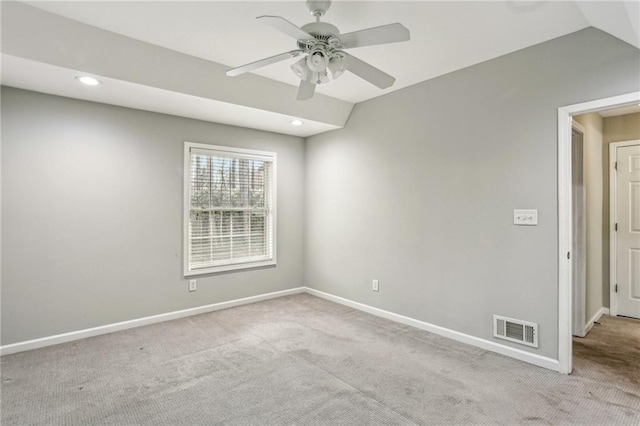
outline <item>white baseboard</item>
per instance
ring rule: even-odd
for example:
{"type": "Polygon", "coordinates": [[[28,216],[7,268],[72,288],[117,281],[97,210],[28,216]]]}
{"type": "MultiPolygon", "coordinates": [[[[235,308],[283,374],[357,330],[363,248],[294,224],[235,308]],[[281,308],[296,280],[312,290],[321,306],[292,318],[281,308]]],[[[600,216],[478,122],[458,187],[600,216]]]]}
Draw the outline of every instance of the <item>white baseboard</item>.
{"type": "Polygon", "coordinates": [[[291,289],[259,295],[187,309],[131,320],[65,333],[32,340],[20,342],[3,346],[0,346],[0,355],[6,355],[77,340],[142,326],[215,311],[289,295],[301,293],[305,292],[305,286],[291,289]]]}
{"type": "Polygon", "coordinates": [[[358,310],[433,333],[444,337],[520,360],[541,367],[556,371],[560,371],[560,365],[558,360],[550,358],[476,337],[442,327],[422,321],[377,308],[347,299],[307,287],[305,287],[305,292],[325,299],[334,302],[351,307],[358,310]]]}
{"type": "MultiPolygon", "coordinates": [[[[46,337],[7,345],[0,347],[0,355],[7,355],[109,333],[185,317],[253,303],[284,296],[305,292],[324,299],[351,307],[358,310],[433,333],[454,340],[494,352],[558,372],[560,363],[556,360],[452,330],[357,302],[307,287],[297,288],[269,293],[177,311],[71,332],[46,337]]],[[[598,314],[596,320],[607,311],[604,307],[598,314]]]]}
{"type": "Polygon", "coordinates": [[[585,325],[585,336],[591,329],[594,325],[594,323],[600,319],[603,315],[609,315],[609,309],[604,307],[601,307],[596,313],[585,325]]]}

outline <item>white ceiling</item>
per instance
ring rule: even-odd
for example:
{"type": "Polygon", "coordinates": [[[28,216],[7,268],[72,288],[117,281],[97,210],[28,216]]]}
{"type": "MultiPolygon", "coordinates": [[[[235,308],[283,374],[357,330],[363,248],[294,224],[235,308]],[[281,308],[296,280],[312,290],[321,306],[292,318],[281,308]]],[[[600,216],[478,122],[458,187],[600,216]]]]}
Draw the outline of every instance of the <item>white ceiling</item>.
{"type": "MultiPolygon", "coordinates": [[[[267,128],[257,124],[249,127],[300,135],[314,134],[344,125],[353,104],[594,25],[640,48],[638,26],[640,11],[637,2],[507,1],[436,2],[432,1],[391,2],[377,1],[335,1],[323,20],[335,24],[343,33],[399,21],[411,31],[411,40],[407,42],[353,49],[349,52],[394,76],[398,81],[389,89],[381,90],[349,73],[325,85],[318,86],[317,92],[323,95],[305,105],[295,99],[296,77],[288,67],[295,59],[272,65],[255,72],[260,77],[226,77],[223,72],[210,72],[210,85],[234,87],[243,82],[251,81],[254,99],[223,99],[227,103],[235,103],[239,109],[232,116],[243,115],[242,123],[252,122],[251,115],[261,111],[282,115],[284,125],[267,128]],[[306,121],[319,123],[316,128],[305,131],[288,129],[288,117],[299,115],[306,121]],[[343,110],[343,119],[326,120],[318,115],[324,107],[343,110]],[[275,105],[263,105],[266,93],[286,93],[275,105]]],[[[261,15],[279,15],[300,26],[312,20],[303,1],[168,2],[164,1],[95,1],[73,2],[28,2],[35,9],[26,6],[7,8],[3,3],[3,54],[10,59],[3,62],[3,84],[35,90],[65,95],[66,85],[50,77],[49,89],[35,87],[23,74],[34,76],[35,70],[27,62],[42,62],[75,71],[90,71],[95,75],[113,79],[113,86],[120,82],[142,84],[117,69],[120,64],[123,69],[130,65],[110,51],[111,64],[81,70],[77,59],[72,65],[52,56],[52,51],[63,50],[43,31],[42,40],[37,40],[38,34],[25,36],[17,26],[33,27],[36,20],[41,26],[56,27],[55,36],[82,30],[72,20],[177,52],[208,61],[224,70],[295,48],[295,41],[254,19],[261,15]],[[30,54],[38,44],[48,45],[46,54],[30,54]],[[4,29],[10,19],[14,32],[4,29]],[[25,38],[34,38],[28,47],[25,38]],[[43,15],[43,10],[56,15],[43,15]]],[[[145,109],[139,105],[128,105],[127,95],[118,101],[116,94],[94,100],[145,109]]],[[[188,94],[204,101],[221,102],[214,94],[192,92],[188,94]]],[[[186,116],[203,107],[192,107],[163,112],[186,116]]],[[[204,119],[239,125],[225,117],[209,114],[204,119]]],[[[149,87],[172,91],[172,83],[162,87],[149,83],[149,87]]],[[[71,89],[66,96],[77,97],[71,89]]],[[[92,38],[99,36],[94,27],[92,38]]],[[[173,75],[173,79],[190,77],[173,75]]],[[[85,44],[76,48],[91,48],[85,44]]],[[[119,88],[124,93],[132,92],[119,88]]]]}
{"type": "MultiPolygon", "coordinates": [[[[576,5],[571,2],[524,3],[514,2],[356,2],[336,1],[322,20],[333,23],[344,33],[399,21],[411,31],[411,41],[351,50],[356,56],[395,76],[397,81],[388,91],[396,90],[446,73],[585,28],[588,24],[576,5]]],[[[255,20],[260,15],[282,16],[300,26],[313,20],[303,1],[275,2],[235,2],[74,2],[33,2],[35,6],[100,28],[233,67],[297,48],[295,40],[255,20]]],[[[316,88],[318,92],[352,102],[358,102],[381,95],[382,91],[350,73],[333,82],[316,88]]],[[[294,85],[300,82],[289,67],[296,59],[259,69],[256,74],[294,85]]]]}

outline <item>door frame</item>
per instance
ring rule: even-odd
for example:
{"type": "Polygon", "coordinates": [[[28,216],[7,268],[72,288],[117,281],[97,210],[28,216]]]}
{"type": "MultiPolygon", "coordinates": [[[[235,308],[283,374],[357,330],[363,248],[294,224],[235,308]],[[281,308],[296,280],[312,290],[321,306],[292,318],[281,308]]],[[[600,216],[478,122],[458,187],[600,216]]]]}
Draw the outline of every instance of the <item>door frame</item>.
{"type": "Polygon", "coordinates": [[[601,110],[609,108],[626,106],[640,103],[640,92],[633,92],[622,95],[566,106],[558,108],[558,331],[558,371],[565,374],[571,373],[572,369],[572,261],[570,254],[572,246],[572,199],[571,140],[572,116],[601,110]]]}
{"type": "MultiPolygon", "coordinates": [[[[617,161],[617,148],[628,146],[640,145],[640,140],[630,140],[628,141],[613,142],[609,144],[609,205],[610,213],[609,217],[610,239],[610,283],[617,283],[617,233],[615,226],[617,219],[617,175],[615,165],[617,161]]],[[[610,315],[617,315],[617,294],[613,285],[610,285],[610,315]]]]}
{"type": "MultiPolygon", "coordinates": [[[[586,200],[585,171],[584,162],[586,130],[581,124],[572,119],[572,130],[578,131],[582,136],[582,174],[583,178],[582,201],[579,207],[582,211],[584,216],[581,229],[572,228],[572,241],[578,232],[581,233],[582,243],[573,258],[576,267],[582,269],[582,275],[584,279],[580,282],[574,281],[572,275],[572,297],[576,296],[578,300],[572,300],[572,335],[582,337],[586,335],[586,262],[587,241],[586,236],[586,200]]],[[[574,218],[574,210],[572,210],[572,222],[574,218]]],[[[572,156],[572,168],[573,166],[573,154],[572,156]]]]}

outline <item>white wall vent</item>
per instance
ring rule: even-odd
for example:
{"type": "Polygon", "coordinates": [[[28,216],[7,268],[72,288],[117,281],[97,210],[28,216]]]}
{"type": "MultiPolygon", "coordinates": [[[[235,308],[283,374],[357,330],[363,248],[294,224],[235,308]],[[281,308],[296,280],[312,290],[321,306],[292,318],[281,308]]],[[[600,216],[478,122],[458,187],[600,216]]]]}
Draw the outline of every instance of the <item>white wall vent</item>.
{"type": "Polygon", "coordinates": [[[493,317],[493,336],[502,339],[518,343],[537,348],[538,346],[538,324],[495,315],[493,317]]]}

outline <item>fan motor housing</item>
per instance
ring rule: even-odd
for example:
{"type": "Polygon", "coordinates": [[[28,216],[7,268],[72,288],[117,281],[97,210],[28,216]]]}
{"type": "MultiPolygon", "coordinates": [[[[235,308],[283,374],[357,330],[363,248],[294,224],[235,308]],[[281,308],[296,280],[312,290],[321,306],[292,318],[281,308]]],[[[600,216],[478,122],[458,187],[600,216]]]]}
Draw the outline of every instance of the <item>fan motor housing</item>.
{"type": "Polygon", "coordinates": [[[313,22],[305,25],[301,27],[302,30],[312,35],[317,36],[338,36],[340,33],[337,27],[331,24],[324,22],[313,22]]]}

